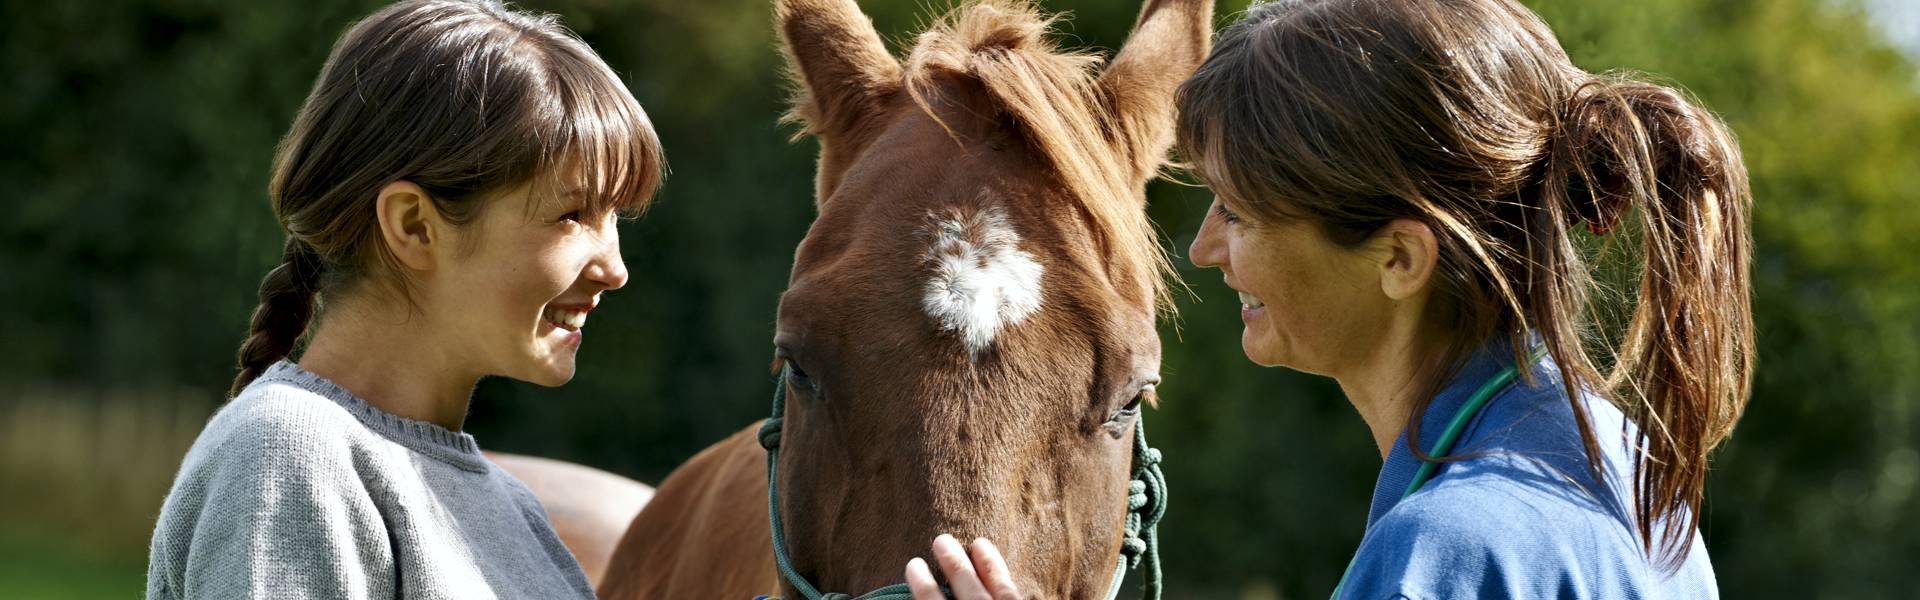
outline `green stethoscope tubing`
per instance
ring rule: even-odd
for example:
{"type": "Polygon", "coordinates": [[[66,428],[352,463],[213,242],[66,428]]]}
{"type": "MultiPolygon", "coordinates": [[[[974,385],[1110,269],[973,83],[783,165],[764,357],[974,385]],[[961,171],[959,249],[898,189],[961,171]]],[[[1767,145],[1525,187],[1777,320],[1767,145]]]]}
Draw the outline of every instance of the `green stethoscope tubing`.
{"type": "MultiPolygon", "coordinates": [[[[1516,365],[1509,365],[1483,383],[1455,413],[1427,454],[1429,456],[1443,456],[1451,452],[1454,444],[1470,422],[1489,401],[1516,378],[1518,373],[1516,365]]],[[[1422,463],[1401,495],[1401,500],[1410,496],[1432,478],[1440,463],[1429,460],[1422,463]]],[[[1332,599],[1337,600],[1353,567],[1351,559],[1332,595],[1332,599]]],[[[1530,355],[1535,362],[1539,359],[1539,352],[1530,355]]]]}

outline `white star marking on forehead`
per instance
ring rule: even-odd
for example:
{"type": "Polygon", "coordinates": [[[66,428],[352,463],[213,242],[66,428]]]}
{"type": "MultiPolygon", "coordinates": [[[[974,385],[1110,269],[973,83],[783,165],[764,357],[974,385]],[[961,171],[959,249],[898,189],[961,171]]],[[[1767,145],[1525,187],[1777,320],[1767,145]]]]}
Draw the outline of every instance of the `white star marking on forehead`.
{"type": "Polygon", "coordinates": [[[944,216],[929,213],[931,246],[925,258],[931,272],[921,305],[943,330],[959,333],[971,359],[976,357],[990,345],[1001,328],[1018,324],[1040,307],[1042,266],[1019,247],[1020,239],[1009,224],[1002,208],[992,206],[969,214],[958,208],[949,209],[944,216]]]}

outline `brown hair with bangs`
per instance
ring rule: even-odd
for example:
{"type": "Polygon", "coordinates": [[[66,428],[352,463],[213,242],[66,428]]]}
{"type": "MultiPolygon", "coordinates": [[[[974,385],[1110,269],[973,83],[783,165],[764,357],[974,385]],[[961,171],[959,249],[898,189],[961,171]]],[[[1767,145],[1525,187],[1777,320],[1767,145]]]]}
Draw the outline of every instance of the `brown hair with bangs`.
{"type": "Polygon", "coordinates": [[[264,276],[231,393],[236,394],[275,361],[289,356],[313,319],[318,298],[343,292],[377,272],[400,273],[381,241],[374,207],[380,188],[398,179],[415,183],[429,195],[437,210],[455,225],[471,223],[499,192],[530,184],[537,199],[580,188],[590,212],[642,210],[664,175],[664,159],[650,121],[616,74],[585,44],[550,15],[528,14],[493,0],[415,0],[392,4],[352,26],[338,41],[276,155],[268,196],[286,235],[281,264],[264,276]]]}
{"type": "MultiPolygon", "coordinates": [[[[1394,219],[1416,219],[1431,227],[1438,241],[1435,290],[1425,321],[1445,338],[1410,419],[1408,439],[1416,439],[1426,403],[1473,348],[1490,339],[1509,338],[1516,360],[1535,334],[1561,368],[1592,474],[1601,475],[1603,459],[1580,397],[1584,389],[1614,401],[1641,429],[1632,447],[1632,518],[1643,548],[1666,571],[1684,562],[1696,524],[1710,451],[1730,434],[1748,399],[1754,354],[1749,283],[1749,193],[1746,172],[1733,137],[1721,120],[1675,89],[1616,74],[1593,74],[1574,66],[1539,16],[1511,0],[1286,0],[1256,5],[1218,36],[1214,51],[1178,94],[1177,145],[1228,206],[1251,222],[1310,221],[1339,246],[1354,247],[1394,219]],[[1624,268],[1638,278],[1626,308],[1590,303],[1613,250],[1625,253],[1624,268]]],[[[1455,460],[1414,449],[1422,460],[1455,460]]]]}

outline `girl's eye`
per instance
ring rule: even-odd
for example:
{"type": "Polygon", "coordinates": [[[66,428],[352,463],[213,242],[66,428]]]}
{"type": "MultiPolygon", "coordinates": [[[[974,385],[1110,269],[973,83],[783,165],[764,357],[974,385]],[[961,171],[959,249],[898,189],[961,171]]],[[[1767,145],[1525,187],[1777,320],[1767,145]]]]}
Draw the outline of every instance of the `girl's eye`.
{"type": "Polygon", "coordinates": [[[575,210],[563,215],[560,219],[561,221],[576,222],[581,222],[583,215],[581,210],[575,210]]]}

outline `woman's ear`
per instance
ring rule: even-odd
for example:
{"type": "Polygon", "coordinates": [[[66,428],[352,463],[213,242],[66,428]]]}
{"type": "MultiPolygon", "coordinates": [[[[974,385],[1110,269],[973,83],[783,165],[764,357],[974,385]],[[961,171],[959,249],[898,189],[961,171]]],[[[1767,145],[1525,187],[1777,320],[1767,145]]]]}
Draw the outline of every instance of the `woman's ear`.
{"type": "Polygon", "coordinates": [[[409,269],[419,271],[431,270],[435,266],[437,257],[445,252],[447,227],[435,205],[422,188],[410,181],[397,180],[387,184],[379,191],[376,203],[376,211],[383,242],[390,253],[399,263],[409,269]]]}
{"type": "Polygon", "coordinates": [[[1423,221],[1402,218],[1393,220],[1376,232],[1370,243],[1377,244],[1382,260],[1380,267],[1380,279],[1383,293],[1393,300],[1405,300],[1419,295],[1429,287],[1438,258],[1436,238],[1431,228],[1423,221]]]}

